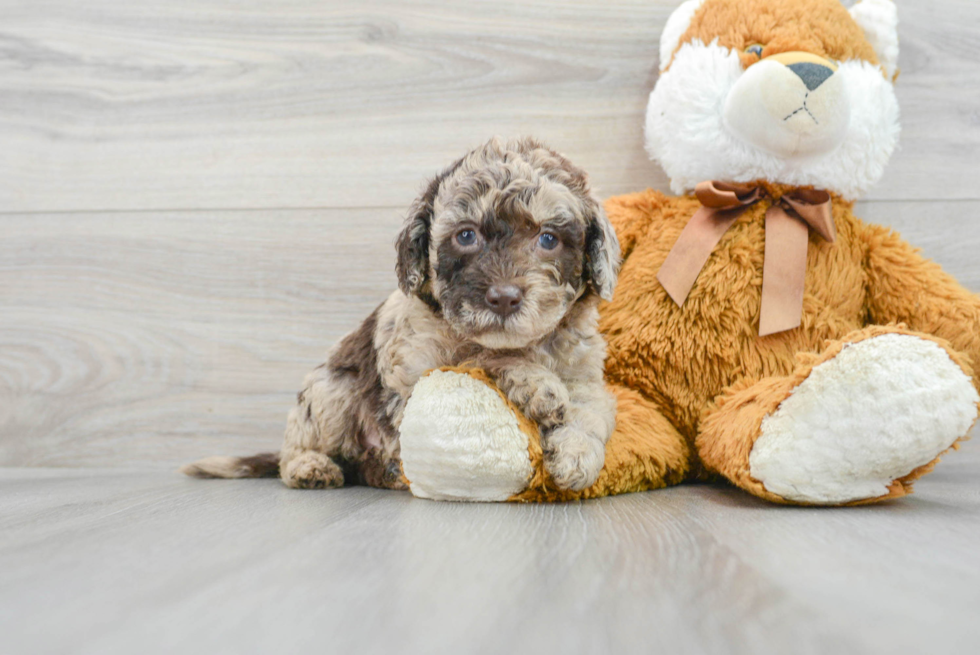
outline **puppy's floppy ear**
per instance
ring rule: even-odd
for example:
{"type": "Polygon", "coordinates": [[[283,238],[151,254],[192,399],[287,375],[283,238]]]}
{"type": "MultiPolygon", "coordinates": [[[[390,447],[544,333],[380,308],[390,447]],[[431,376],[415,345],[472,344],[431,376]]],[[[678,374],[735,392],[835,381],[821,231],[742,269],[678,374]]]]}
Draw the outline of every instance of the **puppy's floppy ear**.
{"type": "Polygon", "coordinates": [[[601,205],[595,199],[589,198],[589,222],[586,230],[585,261],[585,270],[588,281],[601,298],[608,301],[612,299],[620,266],[620,246],[614,229],[601,205]]]}
{"type": "Polygon", "coordinates": [[[399,287],[405,295],[418,295],[427,281],[429,266],[429,236],[433,212],[432,202],[438,189],[441,178],[437,178],[430,182],[426,191],[412,205],[408,216],[396,242],[397,257],[396,262],[396,273],[399,287]]]}
{"type": "Polygon", "coordinates": [[[466,157],[458,160],[434,177],[427,185],[420,197],[413,202],[408,216],[396,241],[397,258],[396,263],[396,273],[400,290],[407,295],[420,295],[428,280],[429,272],[429,256],[430,234],[434,211],[434,204],[442,182],[459,168],[466,157]]]}

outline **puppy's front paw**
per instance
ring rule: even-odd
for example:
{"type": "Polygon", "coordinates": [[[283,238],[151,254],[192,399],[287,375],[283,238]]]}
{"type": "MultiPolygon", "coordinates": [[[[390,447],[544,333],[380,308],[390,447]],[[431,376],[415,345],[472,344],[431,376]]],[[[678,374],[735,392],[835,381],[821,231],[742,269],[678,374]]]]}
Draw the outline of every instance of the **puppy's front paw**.
{"type": "Polygon", "coordinates": [[[517,399],[512,396],[511,400],[517,404],[526,416],[537,423],[544,430],[554,428],[565,421],[566,406],[569,401],[567,389],[561,384],[553,384],[543,381],[535,386],[527,386],[516,390],[517,399]]]}
{"type": "Polygon", "coordinates": [[[544,446],[545,454],[545,467],[559,487],[579,491],[588,487],[595,483],[604,464],[605,446],[600,439],[575,425],[565,425],[557,428],[546,437],[544,446]]]}
{"type": "Polygon", "coordinates": [[[568,393],[564,385],[544,385],[533,393],[525,409],[527,415],[544,429],[550,429],[564,422],[566,413],[566,406],[569,401],[568,393]]]}

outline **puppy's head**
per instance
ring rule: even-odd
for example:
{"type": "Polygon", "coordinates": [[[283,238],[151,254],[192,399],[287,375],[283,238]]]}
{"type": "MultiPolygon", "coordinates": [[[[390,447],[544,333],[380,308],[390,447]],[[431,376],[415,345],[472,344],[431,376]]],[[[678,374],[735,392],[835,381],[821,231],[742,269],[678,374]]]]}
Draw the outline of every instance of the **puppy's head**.
{"type": "Polygon", "coordinates": [[[396,267],[400,289],[406,294],[420,297],[444,316],[458,334],[490,348],[521,348],[553,332],[576,305],[598,297],[610,300],[618,272],[619,246],[614,231],[589,187],[586,174],[560,155],[532,139],[504,142],[494,139],[460,159],[434,178],[413,206],[397,243],[398,259],[396,267]]]}

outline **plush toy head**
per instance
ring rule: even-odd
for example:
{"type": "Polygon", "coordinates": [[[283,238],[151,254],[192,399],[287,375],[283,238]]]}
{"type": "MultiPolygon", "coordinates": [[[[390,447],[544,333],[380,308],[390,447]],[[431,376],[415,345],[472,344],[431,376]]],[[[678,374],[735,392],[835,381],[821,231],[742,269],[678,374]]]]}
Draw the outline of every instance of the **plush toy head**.
{"type": "Polygon", "coordinates": [[[647,150],[667,171],[675,194],[689,192],[701,181],[752,182],[761,180],[796,186],[814,186],[853,199],[880,178],[897,141],[899,111],[892,84],[896,72],[898,49],[896,8],[891,0],[862,0],[849,11],[837,0],[687,0],[672,14],[665,27],[660,44],[661,76],[650,97],[646,126],[647,150]]]}

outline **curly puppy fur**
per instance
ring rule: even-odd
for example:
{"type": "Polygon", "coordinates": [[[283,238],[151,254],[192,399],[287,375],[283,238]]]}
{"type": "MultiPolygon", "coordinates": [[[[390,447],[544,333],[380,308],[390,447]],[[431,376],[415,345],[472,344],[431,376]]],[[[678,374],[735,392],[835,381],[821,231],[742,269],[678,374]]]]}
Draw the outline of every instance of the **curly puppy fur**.
{"type": "Polygon", "coordinates": [[[255,477],[279,474],[288,487],[327,488],[353,483],[405,489],[400,467],[398,431],[406,401],[418,379],[431,369],[468,363],[484,368],[517,406],[542,427],[546,467],[561,488],[584,489],[595,481],[603,465],[605,444],[615,425],[615,403],[603,384],[605,341],[597,330],[597,304],[611,298],[619,266],[619,243],[603,209],[590,190],[586,174],[562,156],[532,139],[504,142],[494,139],[455,162],[431,180],[413,205],[397,242],[397,275],[400,287],[357,328],[332,349],[327,362],[309,374],[288,419],[282,453],[248,458],[209,458],[183,468],[185,473],[200,477],[255,477]]]}

